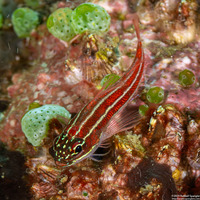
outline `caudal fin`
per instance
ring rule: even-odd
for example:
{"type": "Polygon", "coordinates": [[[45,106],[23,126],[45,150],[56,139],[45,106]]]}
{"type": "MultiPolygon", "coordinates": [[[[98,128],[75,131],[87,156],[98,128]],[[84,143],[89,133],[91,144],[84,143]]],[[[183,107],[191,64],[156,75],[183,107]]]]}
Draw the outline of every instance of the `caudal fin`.
{"type": "Polygon", "coordinates": [[[131,14],[132,21],[135,28],[136,34],[139,41],[141,40],[140,36],[139,23],[139,18],[137,14],[135,13],[133,14],[131,14]]]}

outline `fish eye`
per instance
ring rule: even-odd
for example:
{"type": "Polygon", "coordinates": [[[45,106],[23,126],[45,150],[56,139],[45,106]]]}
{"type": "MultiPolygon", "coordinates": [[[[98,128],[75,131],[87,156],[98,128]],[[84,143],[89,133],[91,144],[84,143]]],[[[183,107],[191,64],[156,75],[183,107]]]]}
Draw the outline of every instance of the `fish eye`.
{"type": "Polygon", "coordinates": [[[83,149],[82,144],[83,146],[82,142],[83,144],[83,139],[79,138],[78,138],[74,139],[74,140],[71,144],[71,149],[70,147],[71,151],[73,151],[75,155],[76,153],[76,155],[80,153],[83,149]]]}
{"type": "Polygon", "coordinates": [[[82,146],[80,145],[78,145],[75,150],[75,154],[76,152],[77,154],[81,152],[82,150],[82,146]]]}

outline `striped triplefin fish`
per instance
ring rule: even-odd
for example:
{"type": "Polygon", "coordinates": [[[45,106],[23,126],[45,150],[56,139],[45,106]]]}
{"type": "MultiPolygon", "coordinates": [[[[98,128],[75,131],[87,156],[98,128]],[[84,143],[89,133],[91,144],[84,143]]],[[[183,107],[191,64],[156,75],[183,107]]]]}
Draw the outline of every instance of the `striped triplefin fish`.
{"type": "Polygon", "coordinates": [[[139,31],[139,25],[137,17],[133,20],[138,40],[136,55],[134,60],[130,67],[120,79],[114,84],[110,86],[106,89],[102,89],[93,100],[83,107],[81,111],[73,117],[62,133],[58,137],[52,147],[51,154],[54,158],[57,164],[60,165],[70,166],[79,162],[89,157],[94,158],[97,147],[106,147],[106,140],[115,134],[128,129],[134,125],[138,120],[138,115],[132,111],[132,113],[128,112],[127,106],[130,102],[137,94],[137,90],[143,74],[144,64],[144,56],[139,31]]]}

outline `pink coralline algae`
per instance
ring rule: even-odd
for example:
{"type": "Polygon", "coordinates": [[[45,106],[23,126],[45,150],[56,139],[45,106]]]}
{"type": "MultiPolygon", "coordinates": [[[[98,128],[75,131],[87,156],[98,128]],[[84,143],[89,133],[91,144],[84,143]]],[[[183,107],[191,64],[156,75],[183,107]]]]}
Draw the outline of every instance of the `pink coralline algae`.
{"type": "MultiPolygon", "coordinates": [[[[26,169],[25,177],[30,188],[31,199],[37,200],[41,199],[76,200],[92,199],[90,200],[119,199],[133,200],[142,199],[163,199],[167,200],[173,197],[181,198],[187,195],[200,195],[200,77],[200,53],[199,21],[199,9],[196,1],[150,0],[134,2],[128,0],[112,1],[94,1],[105,8],[111,17],[111,27],[107,34],[102,37],[87,34],[79,35],[68,43],[57,39],[48,32],[45,24],[41,24],[24,43],[29,48],[29,67],[12,75],[12,85],[3,90],[8,92],[7,98],[10,103],[0,107],[0,138],[9,150],[18,150],[24,153],[26,169]],[[87,159],[69,168],[57,166],[49,152],[49,148],[53,145],[55,139],[62,131],[65,124],[60,124],[55,121],[51,124],[48,137],[40,147],[34,148],[26,139],[21,129],[21,119],[28,110],[29,105],[37,101],[40,105],[55,104],[65,107],[72,115],[78,113],[84,105],[94,98],[98,91],[101,79],[108,73],[115,73],[121,76],[128,68],[133,60],[136,51],[137,39],[131,20],[133,10],[137,10],[140,20],[140,32],[145,55],[145,68],[143,78],[138,91],[138,96],[132,104],[136,106],[146,104],[149,108],[144,117],[140,118],[138,124],[128,131],[117,134],[108,141],[111,145],[108,154],[97,162],[87,159]],[[147,91],[154,86],[161,87],[164,91],[164,100],[157,104],[149,102],[146,98],[147,91]],[[179,73],[186,69],[192,71],[196,79],[192,85],[185,87],[179,83],[179,73]]],[[[54,4],[56,8],[68,6],[73,9],[77,6],[79,1],[54,4]]],[[[5,103],[5,99],[0,98],[0,103],[5,103]]],[[[3,162],[0,158],[0,167],[3,162]]]]}
{"type": "MultiPolygon", "coordinates": [[[[72,113],[76,113],[90,98],[92,98],[96,91],[95,87],[91,84],[83,81],[81,77],[76,77],[72,76],[65,65],[67,47],[62,43],[52,36],[46,32],[46,37],[40,38],[40,36],[36,35],[38,43],[40,41],[37,51],[35,49],[33,53],[39,56],[37,61],[33,61],[31,69],[27,71],[22,74],[16,74],[12,77],[13,85],[8,87],[8,94],[13,100],[5,114],[4,120],[1,124],[1,129],[0,133],[2,136],[2,141],[9,141],[7,144],[11,146],[24,143],[25,139],[20,125],[22,116],[24,115],[28,108],[29,104],[35,101],[42,105],[47,104],[58,104],[65,107],[67,109],[72,113]],[[8,140],[9,135],[12,135],[12,140],[8,140]],[[47,41],[51,41],[53,43],[48,43],[47,41]],[[55,47],[54,43],[58,44],[55,47]],[[87,96],[84,94],[90,94],[87,96]]],[[[40,31],[45,31],[43,26],[40,31]]]]}

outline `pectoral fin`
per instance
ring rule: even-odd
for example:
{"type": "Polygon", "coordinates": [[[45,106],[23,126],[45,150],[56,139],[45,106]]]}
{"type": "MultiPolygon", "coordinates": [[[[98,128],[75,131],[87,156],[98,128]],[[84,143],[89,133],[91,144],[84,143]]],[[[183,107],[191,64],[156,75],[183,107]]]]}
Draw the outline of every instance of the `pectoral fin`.
{"type": "Polygon", "coordinates": [[[141,117],[139,114],[139,108],[135,106],[131,105],[127,105],[126,107],[113,116],[113,117],[109,123],[105,131],[106,132],[103,137],[103,141],[112,136],[115,134],[116,134],[123,131],[128,130],[132,128],[140,121],[141,117]]]}
{"type": "Polygon", "coordinates": [[[111,152],[111,145],[112,145],[109,139],[104,141],[100,144],[99,145],[99,146],[95,152],[90,156],[91,159],[98,162],[102,161],[103,158],[111,152]]]}

